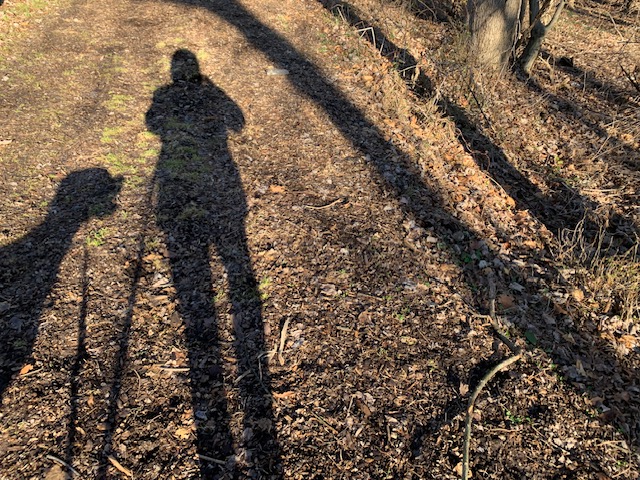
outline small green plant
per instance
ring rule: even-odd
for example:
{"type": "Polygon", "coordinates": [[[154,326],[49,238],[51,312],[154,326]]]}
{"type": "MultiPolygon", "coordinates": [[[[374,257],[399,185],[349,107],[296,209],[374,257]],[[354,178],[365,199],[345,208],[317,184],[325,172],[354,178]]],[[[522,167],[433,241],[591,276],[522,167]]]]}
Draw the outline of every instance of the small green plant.
{"type": "Polygon", "coordinates": [[[396,314],[396,318],[399,322],[403,323],[410,312],[410,308],[406,307],[404,307],[400,312],[396,314]]]}
{"type": "Polygon", "coordinates": [[[524,417],[513,414],[510,410],[506,409],[505,412],[505,416],[511,423],[515,425],[519,425],[525,423],[531,423],[531,418],[529,417],[524,417]]]}
{"type": "Polygon", "coordinates": [[[92,230],[87,237],[86,244],[91,247],[98,247],[103,245],[108,234],[108,230],[105,228],[101,228],[97,230],[92,230]]]}
{"type": "Polygon", "coordinates": [[[146,237],[144,241],[146,251],[153,251],[159,248],[160,244],[160,240],[159,238],[154,236],[155,237],[146,237]]]}
{"type": "Polygon", "coordinates": [[[260,282],[258,288],[258,289],[260,293],[260,298],[263,302],[264,301],[268,299],[270,295],[269,294],[266,290],[270,287],[272,283],[272,279],[269,277],[264,277],[260,282]]]}
{"type": "Polygon", "coordinates": [[[212,299],[212,303],[214,306],[219,303],[224,299],[225,294],[223,290],[222,289],[218,289],[212,299]]]}

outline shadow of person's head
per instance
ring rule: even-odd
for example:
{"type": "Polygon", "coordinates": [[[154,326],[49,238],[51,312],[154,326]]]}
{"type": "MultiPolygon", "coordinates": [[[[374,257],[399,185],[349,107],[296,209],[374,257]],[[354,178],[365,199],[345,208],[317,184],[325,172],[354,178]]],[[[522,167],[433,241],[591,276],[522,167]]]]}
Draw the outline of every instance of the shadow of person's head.
{"type": "Polygon", "coordinates": [[[102,168],[90,168],[71,173],[63,179],[58,188],[56,195],[51,204],[49,212],[62,221],[74,223],[81,223],[93,217],[102,217],[110,215],[116,210],[115,198],[122,186],[122,177],[111,177],[108,171],[102,168]]]}
{"type": "Polygon", "coordinates": [[[202,80],[202,76],[200,70],[198,61],[194,53],[186,49],[179,49],[173,54],[171,62],[171,75],[173,83],[186,82],[192,82],[196,83],[202,80]]]}

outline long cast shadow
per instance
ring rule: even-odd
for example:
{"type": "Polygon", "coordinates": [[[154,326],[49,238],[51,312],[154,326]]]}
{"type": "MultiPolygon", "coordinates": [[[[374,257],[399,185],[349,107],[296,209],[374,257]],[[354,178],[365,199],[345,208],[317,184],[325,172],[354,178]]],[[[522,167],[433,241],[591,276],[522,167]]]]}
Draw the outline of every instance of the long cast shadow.
{"type": "MultiPolygon", "coordinates": [[[[480,168],[486,171],[515,201],[518,208],[529,211],[553,233],[557,235],[563,230],[574,230],[579,224],[584,226],[585,232],[592,242],[600,232],[600,225],[605,222],[599,222],[590,214],[598,208],[597,204],[581,195],[574,189],[559,179],[549,179],[545,172],[537,172],[547,178],[552,194],[546,195],[511,163],[502,149],[494,143],[470,117],[465,109],[444,96],[439,96],[437,102],[440,112],[454,121],[458,128],[458,140],[472,156],[480,168]]],[[[362,32],[362,36],[394,65],[409,87],[418,97],[429,98],[435,94],[431,80],[420,70],[417,60],[406,50],[395,45],[379,27],[364,20],[356,8],[347,2],[339,0],[318,0],[325,8],[362,32]]],[[[638,233],[633,221],[614,213],[607,220],[608,232],[614,240],[614,249],[623,250],[634,247],[638,233]]],[[[529,168],[536,170],[532,164],[529,168]]]]}
{"type": "MultiPolygon", "coordinates": [[[[606,228],[609,242],[602,254],[625,252],[636,248],[639,236],[638,225],[631,219],[615,212],[605,219],[597,219],[593,213],[599,205],[587,199],[561,181],[552,182],[553,193],[547,196],[511,164],[502,149],[493,143],[471,119],[465,109],[445,97],[439,97],[437,104],[442,114],[452,119],[458,127],[458,138],[467,151],[471,154],[479,167],[484,169],[513,198],[520,209],[528,210],[551,231],[559,236],[564,229],[574,230],[579,227],[584,228],[583,233],[588,242],[596,242],[601,228],[606,228]]],[[[420,97],[427,97],[434,94],[431,80],[419,69],[417,61],[407,50],[397,47],[378,26],[365,21],[351,5],[341,0],[317,0],[326,8],[358,29],[375,48],[394,65],[411,90],[420,97]]],[[[621,366],[617,358],[609,353],[603,344],[593,345],[591,341],[582,340],[578,348],[569,348],[550,339],[561,333],[564,329],[558,328],[541,337],[547,346],[552,346],[552,355],[557,364],[562,365],[567,361],[566,352],[570,350],[572,356],[578,359],[587,352],[595,358],[594,368],[589,374],[592,380],[586,382],[591,389],[595,384],[601,393],[615,384],[609,377],[602,376],[597,370],[601,359],[603,365],[614,365],[608,372],[618,377],[617,386],[634,385],[637,373],[621,366]],[[564,350],[565,355],[559,355],[555,349],[564,350]]],[[[626,420],[622,406],[609,419],[623,426],[626,420]]],[[[626,433],[637,443],[639,432],[636,424],[627,429],[626,433]]],[[[545,267],[553,277],[560,278],[560,274],[553,265],[543,261],[545,267]]],[[[474,275],[466,269],[467,280],[471,285],[474,281],[474,275]]],[[[547,326],[534,322],[541,331],[548,330],[547,326]]],[[[517,281],[526,285],[525,277],[520,277],[517,281]]],[[[580,331],[568,329],[577,333],[580,339],[580,331]]],[[[533,290],[536,295],[541,292],[533,290]]]]}
{"type": "Polygon", "coordinates": [[[121,179],[113,179],[105,169],[93,168],[71,173],[62,181],[50,206],[45,220],[26,235],[13,243],[0,249],[0,396],[13,377],[30,358],[39,327],[39,321],[45,301],[56,281],[60,265],[70,246],[74,236],[82,225],[91,218],[110,215],[116,208],[113,201],[121,186],[121,179]]]}
{"type": "MultiPolygon", "coordinates": [[[[239,30],[252,46],[261,51],[276,67],[289,69],[288,79],[298,92],[322,108],[336,128],[354,145],[368,161],[380,183],[394,196],[403,198],[402,208],[422,226],[432,230],[444,240],[456,231],[471,243],[482,238],[473,229],[445,210],[442,195],[425,184],[418,168],[411,160],[410,156],[385,139],[382,131],[376,126],[334,86],[324,78],[319,69],[283,37],[256,19],[252,14],[236,1],[208,0],[164,0],[208,10],[239,30]]],[[[569,366],[587,349],[606,359],[603,363],[613,364],[613,370],[606,372],[613,373],[619,364],[601,345],[596,346],[581,342],[570,348],[572,359],[557,358],[558,363],[569,366]]],[[[546,219],[554,225],[554,211],[547,211],[549,203],[533,199],[521,198],[521,208],[535,208],[539,219],[546,219]]],[[[477,286],[486,285],[486,275],[479,269],[469,264],[464,270],[465,279],[469,285],[477,286]]],[[[558,346],[554,338],[556,331],[544,333],[549,328],[541,324],[541,345],[551,348],[565,348],[567,345],[558,346]]],[[[512,266],[510,276],[499,279],[503,289],[513,280],[527,286],[527,281],[520,278],[518,266],[512,266]]],[[[624,384],[634,383],[634,373],[620,371],[624,384]]],[[[600,384],[607,384],[613,380],[597,371],[600,384]]],[[[459,241],[456,246],[448,245],[453,256],[460,245],[459,241]]],[[[539,294],[538,287],[532,287],[532,294],[539,294]]],[[[483,298],[479,298],[477,305],[481,308],[483,298]]],[[[537,198],[535,189],[531,194],[537,198]]],[[[497,257],[499,252],[491,252],[497,257]]],[[[536,309],[544,309],[543,304],[536,309]]],[[[519,195],[514,192],[517,200],[519,195]]]]}
{"type": "Polygon", "coordinates": [[[238,106],[219,88],[201,74],[196,56],[186,49],[174,52],[171,64],[172,83],[157,89],[146,117],[149,130],[161,136],[162,146],[155,176],[157,186],[156,215],[158,224],[164,232],[179,303],[178,310],[186,327],[194,414],[197,426],[197,448],[201,461],[201,475],[205,478],[236,476],[243,471],[250,478],[278,476],[278,447],[274,432],[268,371],[260,361],[265,349],[260,295],[250,260],[244,223],[247,212],[247,205],[239,172],[228,151],[227,132],[241,130],[245,119],[238,106]],[[225,385],[219,338],[221,320],[213,305],[212,276],[210,264],[210,247],[214,248],[225,270],[230,303],[232,307],[237,386],[225,385]],[[239,388],[239,400],[244,411],[243,438],[233,440],[230,430],[225,388],[239,388]],[[239,454],[240,463],[234,463],[239,454]]]}

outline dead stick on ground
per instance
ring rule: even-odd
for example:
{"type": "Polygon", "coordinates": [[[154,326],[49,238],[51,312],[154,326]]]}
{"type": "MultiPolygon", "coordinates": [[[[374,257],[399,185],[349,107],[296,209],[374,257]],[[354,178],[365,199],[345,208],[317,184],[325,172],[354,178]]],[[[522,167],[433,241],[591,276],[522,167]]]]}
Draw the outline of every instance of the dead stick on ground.
{"type": "Polygon", "coordinates": [[[463,448],[462,475],[462,480],[468,480],[469,472],[469,452],[473,414],[476,399],[487,384],[497,373],[507,368],[519,360],[522,356],[520,349],[502,334],[499,327],[495,312],[495,301],[496,291],[495,280],[491,274],[488,279],[489,286],[490,306],[490,320],[497,335],[500,339],[514,354],[514,355],[504,360],[494,367],[482,378],[469,400],[465,424],[465,432],[463,448]]]}
{"type": "Polygon", "coordinates": [[[469,471],[469,447],[471,435],[471,430],[475,400],[486,385],[495,375],[517,361],[521,358],[521,354],[517,354],[502,361],[487,373],[480,382],[469,401],[465,425],[465,431],[463,455],[462,466],[462,476],[463,480],[467,480],[469,471]]]}
{"type": "Polygon", "coordinates": [[[53,455],[50,454],[45,457],[48,459],[66,468],[75,476],[80,476],[80,473],[76,470],[70,465],[68,463],[53,455]]]}
{"type": "Polygon", "coordinates": [[[125,467],[121,464],[112,456],[108,456],[107,458],[114,467],[121,472],[127,476],[132,477],[133,477],[133,472],[129,469],[125,467]]]}

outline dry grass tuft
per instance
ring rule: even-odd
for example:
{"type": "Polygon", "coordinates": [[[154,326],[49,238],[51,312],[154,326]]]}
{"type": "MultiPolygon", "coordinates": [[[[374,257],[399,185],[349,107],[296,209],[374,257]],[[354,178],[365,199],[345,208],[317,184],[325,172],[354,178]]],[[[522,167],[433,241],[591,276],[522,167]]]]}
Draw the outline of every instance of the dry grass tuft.
{"type": "Polygon", "coordinates": [[[620,319],[622,328],[627,330],[640,323],[640,256],[637,241],[634,247],[623,253],[612,252],[608,245],[608,236],[602,225],[595,239],[589,240],[585,233],[584,220],[579,223],[575,229],[563,231],[560,238],[560,247],[557,257],[558,261],[563,264],[575,269],[574,280],[580,283],[582,287],[590,293],[594,302],[599,306],[600,313],[612,317],[617,315],[620,319]]]}

